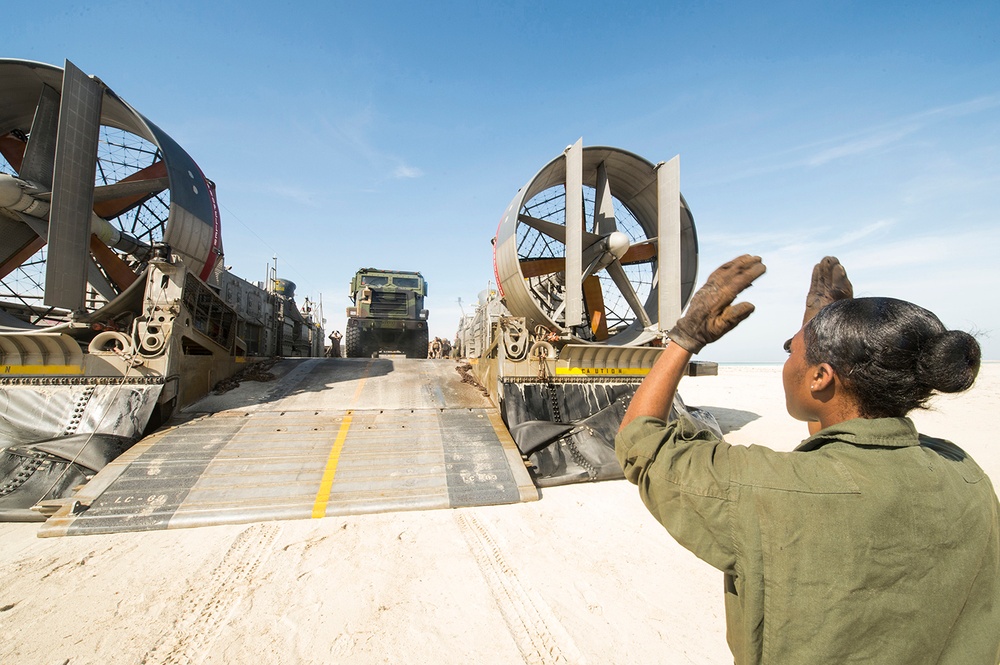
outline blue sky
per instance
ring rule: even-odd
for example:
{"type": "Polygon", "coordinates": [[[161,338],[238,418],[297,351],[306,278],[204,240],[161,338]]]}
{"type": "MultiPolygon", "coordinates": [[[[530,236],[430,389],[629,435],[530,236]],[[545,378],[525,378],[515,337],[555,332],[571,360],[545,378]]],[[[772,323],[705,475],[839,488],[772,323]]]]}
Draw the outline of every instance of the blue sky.
{"type": "Polygon", "coordinates": [[[429,282],[431,335],[454,336],[462,300],[467,313],[493,276],[490,239],[506,206],[520,187],[572,142],[621,147],[655,162],[681,155],[681,189],[694,214],[700,242],[700,281],[717,265],[741,253],[761,254],[769,270],[747,294],[758,312],[701,356],[710,361],[772,361],[782,359],[781,343],[797,329],[812,264],[826,254],[839,256],[860,295],[887,295],[914,301],[937,313],[948,326],[977,333],[988,360],[1000,357],[1000,2],[945,3],[860,2],[718,3],[608,2],[366,3],[158,2],[46,3],[8,32],[2,55],[61,65],[67,58],[103,82],[175,138],[218,185],[227,264],[244,279],[263,280],[265,267],[277,254],[280,276],[296,281],[298,298],[322,299],[328,328],[343,328],[349,279],[360,266],[421,270],[429,282]]]}

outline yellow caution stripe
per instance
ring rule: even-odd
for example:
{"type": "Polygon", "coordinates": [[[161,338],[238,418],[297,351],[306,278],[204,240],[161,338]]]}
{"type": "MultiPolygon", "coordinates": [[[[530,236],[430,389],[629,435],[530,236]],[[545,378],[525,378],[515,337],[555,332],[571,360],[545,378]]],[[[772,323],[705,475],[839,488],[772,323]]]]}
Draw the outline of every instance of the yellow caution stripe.
{"type": "Polygon", "coordinates": [[[0,365],[0,375],[77,375],[82,374],[84,370],[82,365],[0,365]]]}
{"type": "MultiPolygon", "coordinates": [[[[330,452],[312,510],[312,518],[321,518],[325,516],[339,460],[353,417],[354,410],[348,410],[343,420],[330,452]]],[[[351,409],[357,404],[363,389],[373,365],[373,361],[369,360],[366,366],[362,377],[350,402],[351,409]]]]}
{"type": "Polygon", "coordinates": [[[648,374],[650,370],[649,368],[628,367],[629,368],[597,368],[575,367],[557,367],[555,371],[557,376],[574,376],[593,375],[616,376],[644,376],[648,374]]]}
{"type": "Polygon", "coordinates": [[[312,518],[321,518],[325,516],[328,503],[341,452],[353,417],[353,411],[348,411],[343,420],[329,455],[317,494],[312,512],[312,518]]]}

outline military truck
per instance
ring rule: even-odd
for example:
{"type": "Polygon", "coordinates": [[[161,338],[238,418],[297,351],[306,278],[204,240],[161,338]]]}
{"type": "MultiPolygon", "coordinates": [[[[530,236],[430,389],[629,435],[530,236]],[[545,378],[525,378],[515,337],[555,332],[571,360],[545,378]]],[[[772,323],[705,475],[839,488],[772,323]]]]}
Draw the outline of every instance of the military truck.
{"type": "Polygon", "coordinates": [[[376,353],[389,352],[403,353],[408,358],[426,358],[428,351],[428,312],[424,307],[424,299],[427,294],[427,283],[419,272],[413,272],[364,268],[356,273],[350,284],[350,296],[354,306],[347,308],[347,325],[345,339],[345,355],[350,358],[369,357],[376,353]]]}

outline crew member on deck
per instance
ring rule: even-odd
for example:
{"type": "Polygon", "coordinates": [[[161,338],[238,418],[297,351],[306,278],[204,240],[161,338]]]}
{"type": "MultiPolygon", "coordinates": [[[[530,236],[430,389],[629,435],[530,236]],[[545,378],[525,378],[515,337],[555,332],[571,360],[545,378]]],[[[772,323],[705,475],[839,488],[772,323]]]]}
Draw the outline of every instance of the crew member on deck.
{"type": "Polygon", "coordinates": [[[686,313],[668,333],[670,341],[631,400],[616,440],[616,453],[627,478],[638,486],[643,503],[679,543],[724,573],[727,638],[737,664],[840,663],[994,665],[1000,661],[1000,506],[988,476],[963,450],[951,442],[920,435],[906,414],[923,407],[934,392],[958,393],[972,386],[980,366],[980,346],[968,333],[947,329],[933,313],[908,302],[883,297],[855,299],[845,271],[836,258],[826,257],[814,270],[802,328],[785,344],[784,389],[789,415],[809,423],[810,436],[791,452],[778,452],[762,446],[732,446],[684,416],[667,423],[674,394],[693,354],[722,337],[752,313],[754,305],[732,301],[766,270],[759,257],[745,255],[718,268],[692,299],[686,313]]]}

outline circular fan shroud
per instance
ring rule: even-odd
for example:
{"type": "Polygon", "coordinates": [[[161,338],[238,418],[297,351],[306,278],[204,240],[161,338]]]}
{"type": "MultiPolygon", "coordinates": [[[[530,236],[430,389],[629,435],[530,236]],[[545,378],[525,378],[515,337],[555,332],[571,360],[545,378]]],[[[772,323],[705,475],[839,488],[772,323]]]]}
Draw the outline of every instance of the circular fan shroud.
{"type": "MultiPolygon", "coordinates": [[[[161,160],[159,149],[152,143],[128,131],[102,125],[97,168],[97,185],[115,184],[161,160]]],[[[26,312],[32,312],[31,321],[37,324],[54,324],[62,317],[52,318],[54,309],[42,304],[48,247],[44,246],[1,279],[0,299],[11,303],[26,312]]],[[[163,240],[169,216],[170,202],[170,190],[165,189],[118,216],[109,219],[112,225],[143,243],[150,246],[163,240]]],[[[85,304],[88,311],[95,311],[105,304],[107,300],[95,291],[91,291],[85,304]]],[[[0,172],[17,175],[16,170],[0,157],[0,172]]],[[[134,272],[140,273],[144,264],[131,259],[130,266],[134,272]]],[[[129,260],[123,253],[121,259],[129,260]]]]}
{"type": "MultiPolygon", "coordinates": [[[[512,315],[524,317],[532,330],[538,325],[568,334],[571,342],[578,343],[595,343],[589,334],[580,335],[581,330],[567,330],[548,303],[541,302],[522,271],[521,260],[540,257],[519,256],[518,247],[522,222],[518,218],[539,194],[566,184],[566,158],[563,154],[547,164],[517,193],[502,217],[496,237],[494,264],[498,286],[512,315]]],[[[595,146],[583,148],[583,183],[585,188],[597,189],[599,164],[604,163],[616,207],[624,206],[641,228],[644,238],[632,238],[632,242],[656,238],[658,233],[656,168],[652,163],[632,153],[616,148],[595,146]]],[[[685,200],[681,195],[680,235],[681,263],[680,270],[682,307],[687,305],[694,290],[697,273],[697,238],[693,218],[685,200]]],[[[655,284],[647,292],[643,307],[653,325],[645,328],[636,315],[627,326],[613,332],[599,343],[618,346],[643,344],[657,336],[661,328],[669,328],[674,322],[658,322],[658,295],[655,284]]],[[[546,220],[564,225],[564,207],[546,220]]],[[[655,256],[649,260],[653,275],[657,275],[658,261],[655,256]]],[[[588,230],[593,228],[592,214],[585,213],[585,226],[588,230]]]]}
{"type": "MultiPolygon", "coordinates": [[[[100,119],[102,140],[122,143],[109,149],[133,153],[154,151],[158,154],[150,159],[162,159],[170,187],[151,198],[146,219],[136,229],[134,210],[111,222],[120,229],[145,240],[162,240],[171,246],[173,253],[182,257],[189,268],[205,281],[213,283],[222,264],[221,226],[214,189],[192,158],[169,136],[109,89],[105,88],[100,119]]],[[[31,127],[42,86],[48,86],[61,93],[64,69],[52,65],[22,60],[0,58],[0,137],[16,130],[26,132],[31,127]]],[[[109,154],[105,144],[98,153],[97,186],[119,181],[141,165],[125,165],[109,154]],[[120,171],[108,179],[108,172],[120,171]]],[[[22,286],[42,288],[36,275],[45,274],[43,249],[25,262],[21,277],[22,286]]],[[[13,273],[4,282],[13,282],[13,273]]]]}

